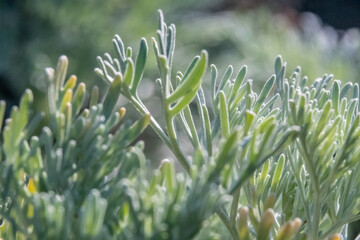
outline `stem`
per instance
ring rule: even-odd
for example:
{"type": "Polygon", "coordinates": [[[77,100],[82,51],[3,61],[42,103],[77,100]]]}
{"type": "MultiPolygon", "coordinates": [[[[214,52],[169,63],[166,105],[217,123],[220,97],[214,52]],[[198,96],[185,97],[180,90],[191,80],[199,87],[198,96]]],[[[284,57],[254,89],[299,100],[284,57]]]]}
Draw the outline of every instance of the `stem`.
{"type": "MultiPolygon", "coordinates": [[[[172,150],[171,148],[171,144],[169,138],[160,126],[152,115],[150,115],[150,125],[152,128],[166,145],[172,150]]],[[[141,100],[136,99],[132,96],[133,97],[129,98],[130,101],[135,107],[140,114],[144,115],[149,113],[148,109],[139,101],[141,100]]]]}
{"type": "MultiPolygon", "coordinates": [[[[170,113],[170,107],[167,101],[168,96],[172,87],[170,79],[171,69],[171,62],[167,58],[168,64],[166,69],[159,68],[161,77],[161,85],[163,104],[163,108],[165,115],[166,127],[168,136],[166,135],[162,129],[152,117],[150,123],[150,124],[160,137],[167,145],[172,151],[186,172],[191,176],[191,168],[190,164],[182,152],[177,141],[176,131],[175,130],[174,117],[170,113]]],[[[238,237],[236,229],[232,227],[230,223],[229,218],[224,207],[220,207],[216,212],[222,221],[229,231],[231,235],[234,240],[238,240],[238,237]]],[[[137,106],[138,110],[142,111],[146,109],[146,113],[148,112],[146,108],[138,104],[137,106]]],[[[165,46],[165,44],[162,45],[165,46]]],[[[136,101],[133,102],[136,103],[136,101]]]]}
{"type": "Polygon", "coordinates": [[[301,153],[302,153],[305,165],[309,173],[310,178],[314,188],[315,192],[320,192],[318,178],[317,178],[315,166],[313,164],[311,160],[311,158],[307,150],[306,144],[304,139],[301,135],[300,140],[300,145],[298,141],[296,143],[301,153]]]}
{"type": "Polygon", "coordinates": [[[180,112],[178,117],[176,119],[179,124],[180,124],[189,140],[190,140],[194,148],[198,147],[197,146],[194,141],[192,137],[192,135],[190,131],[190,127],[189,126],[186,122],[183,112],[180,112]]]}
{"type": "Polygon", "coordinates": [[[303,156],[303,159],[306,167],[309,173],[309,174],[314,191],[314,202],[313,217],[311,221],[311,226],[309,223],[309,239],[316,240],[318,239],[318,231],[320,222],[321,206],[321,193],[319,185],[319,182],[316,174],[316,170],[306,146],[306,142],[304,136],[305,135],[300,135],[300,144],[298,140],[296,143],[298,148],[303,156]]]}
{"type": "Polygon", "coordinates": [[[250,164],[247,168],[242,174],[240,178],[231,186],[229,191],[227,192],[230,194],[234,194],[236,190],[240,189],[241,187],[247,180],[255,171],[257,169],[255,165],[254,167],[254,164],[250,164]]]}
{"type": "Polygon", "coordinates": [[[230,222],[232,227],[235,227],[236,223],[236,219],[238,207],[238,205],[240,194],[240,188],[239,188],[237,189],[236,189],[233,195],[232,206],[231,204],[230,218],[230,222]]]}
{"type": "Polygon", "coordinates": [[[166,111],[166,123],[169,137],[171,145],[171,148],[173,152],[182,166],[189,175],[190,175],[191,168],[189,163],[182,152],[177,141],[177,139],[174,126],[174,120],[168,116],[168,111],[166,111]]]}
{"type": "Polygon", "coordinates": [[[313,208],[314,213],[312,221],[312,227],[310,231],[309,238],[310,239],[317,240],[318,238],[318,232],[320,221],[321,206],[320,193],[315,191],[314,195],[314,210],[313,208]]]}
{"type": "MultiPolygon", "coordinates": [[[[161,139],[169,148],[173,153],[179,161],[186,172],[190,175],[190,171],[191,169],[190,165],[181,151],[176,141],[176,136],[174,127],[173,120],[166,116],[166,121],[169,137],[166,134],[154,118],[150,115],[150,125],[155,132],[156,132],[161,139]]],[[[235,224],[231,224],[226,212],[224,208],[219,208],[216,212],[219,217],[230,233],[233,239],[234,240],[238,240],[237,232],[235,228],[235,224]]],[[[149,114],[148,109],[142,104],[140,99],[136,99],[135,97],[131,96],[130,101],[135,107],[141,115],[149,114]]],[[[167,111],[165,111],[165,112],[167,116],[167,111]]]]}
{"type": "MultiPolygon", "coordinates": [[[[150,125],[152,128],[157,134],[165,144],[166,144],[176,157],[187,173],[190,174],[190,165],[181,151],[176,141],[176,136],[175,131],[172,120],[168,119],[168,117],[165,118],[167,119],[168,137],[166,134],[157,122],[151,115],[150,118],[150,125]],[[168,120],[170,120],[169,124],[168,120]]],[[[135,107],[142,115],[149,114],[149,112],[147,108],[142,104],[140,100],[135,98],[136,97],[131,96],[129,99],[131,102],[135,107]]]]}
{"type": "Polygon", "coordinates": [[[216,212],[219,217],[222,221],[230,233],[233,240],[237,240],[239,239],[235,227],[231,225],[230,220],[224,208],[222,207],[220,207],[216,212]]]}
{"type": "Polygon", "coordinates": [[[289,158],[290,165],[294,174],[296,182],[300,189],[300,196],[304,206],[307,219],[309,225],[311,226],[311,218],[309,206],[305,199],[305,191],[303,187],[303,183],[300,176],[297,174],[296,174],[294,162],[289,149],[287,149],[288,154],[289,158]]]}

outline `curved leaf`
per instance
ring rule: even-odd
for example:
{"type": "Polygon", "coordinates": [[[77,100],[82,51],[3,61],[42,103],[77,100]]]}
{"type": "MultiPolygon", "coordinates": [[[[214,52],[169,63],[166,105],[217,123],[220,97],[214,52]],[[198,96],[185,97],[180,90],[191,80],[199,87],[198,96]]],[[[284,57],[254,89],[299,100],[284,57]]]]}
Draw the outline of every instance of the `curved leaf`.
{"type": "Polygon", "coordinates": [[[148,48],[148,46],[145,38],[142,38],[140,44],[139,53],[138,53],[135,65],[135,71],[132,86],[131,91],[133,95],[135,93],[143,75],[147,58],[148,48]]]}
{"type": "Polygon", "coordinates": [[[208,59],[208,56],[206,51],[202,51],[202,53],[199,61],[197,61],[195,65],[191,71],[176,89],[171,95],[167,97],[166,101],[170,104],[175,102],[190,92],[194,92],[196,89],[195,93],[200,86],[201,80],[206,68],[208,59]]]}
{"type": "Polygon", "coordinates": [[[130,88],[131,83],[132,84],[134,72],[134,64],[131,58],[127,58],[126,63],[126,69],[124,74],[123,83],[130,88]]]}
{"type": "Polygon", "coordinates": [[[111,115],[120,95],[121,90],[122,76],[119,74],[115,76],[114,80],[111,84],[109,90],[103,103],[103,112],[105,117],[107,118],[111,115]]]}

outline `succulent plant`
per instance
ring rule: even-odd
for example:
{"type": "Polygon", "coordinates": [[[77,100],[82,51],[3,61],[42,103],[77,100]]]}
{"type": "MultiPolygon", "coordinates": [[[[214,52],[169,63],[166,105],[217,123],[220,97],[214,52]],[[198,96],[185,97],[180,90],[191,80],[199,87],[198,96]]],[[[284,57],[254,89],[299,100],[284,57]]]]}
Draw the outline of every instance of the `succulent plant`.
{"type": "MultiPolygon", "coordinates": [[[[136,56],[130,47],[126,48],[119,35],[113,39],[116,57],[107,54],[98,58],[99,67],[94,70],[108,85],[107,93],[101,97],[96,86],[88,93],[84,83],[78,83],[74,74],[66,80],[68,59],[61,55],[56,69],[47,68],[48,109],[43,113],[34,112],[32,107],[33,95],[29,89],[25,92],[18,107],[14,107],[1,132],[0,215],[3,223],[0,229],[1,236],[6,239],[256,239],[284,240],[289,239],[348,239],[347,230],[348,224],[360,219],[360,161],[360,151],[357,147],[360,141],[359,85],[350,83],[343,84],[328,74],[309,85],[299,66],[288,79],[285,75],[286,64],[279,55],[275,61],[275,72],[265,83],[259,94],[252,90],[252,81],[246,78],[247,66],[242,66],[235,75],[234,68],[230,65],[220,78],[216,65],[210,65],[208,74],[208,53],[203,51],[191,61],[183,73],[173,64],[176,30],[174,25],[167,25],[160,10],[159,29],[155,38],[151,39],[159,69],[158,85],[161,91],[164,126],[151,113],[137,92],[143,76],[148,52],[147,40],[143,38],[136,56]],[[151,127],[174,155],[165,157],[158,169],[151,169],[143,153],[144,142],[136,140],[147,126],[151,127]],[[134,124],[124,120],[125,109],[118,105],[120,95],[127,98],[141,116],[134,124]],[[191,144],[192,155],[186,155],[181,140],[184,135],[191,144]],[[202,82],[210,79],[211,91],[204,90],[202,82]],[[181,169],[176,170],[174,160],[181,164],[181,169]]],[[[1,124],[4,116],[5,103],[0,102],[1,124]]]]}

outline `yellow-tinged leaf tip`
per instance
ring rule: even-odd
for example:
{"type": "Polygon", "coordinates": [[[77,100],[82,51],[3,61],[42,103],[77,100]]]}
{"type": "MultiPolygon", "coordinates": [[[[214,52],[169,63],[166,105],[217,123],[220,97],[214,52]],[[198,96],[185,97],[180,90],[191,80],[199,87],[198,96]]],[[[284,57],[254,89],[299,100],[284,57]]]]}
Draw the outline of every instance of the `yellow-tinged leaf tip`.
{"type": "Polygon", "coordinates": [[[341,240],[342,239],[340,234],[336,234],[332,236],[328,238],[326,239],[328,240],[341,240]]]}
{"type": "Polygon", "coordinates": [[[32,193],[36,193],[37,192],[34,182],[32,178],[30,178],[28,185],[28,190],[32,193]]]}
{"type": "Polygon", "coordinates": [[[122,107],[123,108],[120,108],[119,112],[120,114],[121,119],[126,113],[126,108],[122,107]]]}

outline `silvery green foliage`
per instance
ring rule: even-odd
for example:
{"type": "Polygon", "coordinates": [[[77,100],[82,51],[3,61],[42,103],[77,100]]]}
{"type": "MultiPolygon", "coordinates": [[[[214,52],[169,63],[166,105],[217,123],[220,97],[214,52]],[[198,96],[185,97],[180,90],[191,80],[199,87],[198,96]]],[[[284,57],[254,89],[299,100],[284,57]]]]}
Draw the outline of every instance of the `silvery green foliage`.
{"type": "MultiPolygon", "coordinates": [[[[176,176],[173,164],[166,160],[151,179],[147,182],[145,157],[142,152],[143,143],[131,144],[149,123],[150,115],[146,114],[135,123],[124,122],[125,109],[115,105],[120,93],[118,84],[120,80],[116,78],[100,104],[97,87],[92,90],[89,101],[86,97],[85,83],[76,84],[76,76],[71,76],[66,82],[67,58],[62,55],[56,69],[46,69],[48,76],[49,110],[47,119],[42,119],[45,115],[33,113],[31,106],[33,98],[30,90],[25,93],[18,107],[14,107],[3,129],[1,176],[1,216],[3,222],[1,236],[7,239],[70,239],[182,239],[182,236],[193,237],[201,227],[202,223],[221,205],[226,201],[226,194],[219,191],[218,187],[210,182],[205,182],[206,178],[194,177],[192,182],[182,174],[176,176]],[[192,227],[188,227],[188,222],[192,222],[192,227]]],[[[1,116],[4,115],[5,103],[1,102],[1,116]]],[[[201,175],[207,174],[205,169],[201,175]]]]}
{"type": "MultiPolygon", "coordinates": [[[[246,66],[240,68],[236,74],[230,65],[220,77],[216,67],[211,64],[209,78],[211,89],[209,96],[204,93],[202,81],[207,79],[208,56],[205,50],[195,57],[184,72],[178,71],[173,64],[176,31],[174,25],[167,26],[160,11],[159,31],[152,41],[160,76],[157,82],[161,89],[165,126],[161,126],[151,114],[136,92],[144,73],[148,50],[147,40],[142,39],[137,54],[134,58],[132,49],[126,47],[117,35],[113,41],[117,56],[113,57],[107,53],[104,58],[99,57],[99,67],[95,71],[108,85],[108,92],[101,98],[97,88],[93,87],[88,100],[84,83],[76,84],[76,76],[71,76],[66,82],[67,58],[61,56],[56,70],[48,68],[48,118],[43,119],[43,115],[32,112],[32,91],[26,91],[18,107],[14,108],[2,131],[1,158],[1,203],[0,214],[3,220],[0,235],[7,239],[103,239],[280,239],[347,239],[346,230],[347,224],[359,219],[360,177],[359,149],[360,121],[358,111],[359,85],[349,83],[342,85],[330,75],[317,80],[310,86],[298,67],[289,78],[285,77],[285,64],[279,56],[275,63],[275,73],[265,83],[260,93],[253,92],[252,81],[246,78],[246,66]],[[147,125],[150,125],[172,152],[184,170],[176,174],[173,161],[166,159],[150,174],[142,152],[143,142],[132,144],[147,125]],[[125,110],[117,105],[120,95],[125,96],[143,117],[133,124],[123,121],[125,110]],[[185,133],[194,150],[192,156],[186,156],[179,141],[181,132],[185,133]]],[[[0,116],[4,116],[5,102],[0,102],[0,116]]]]}

